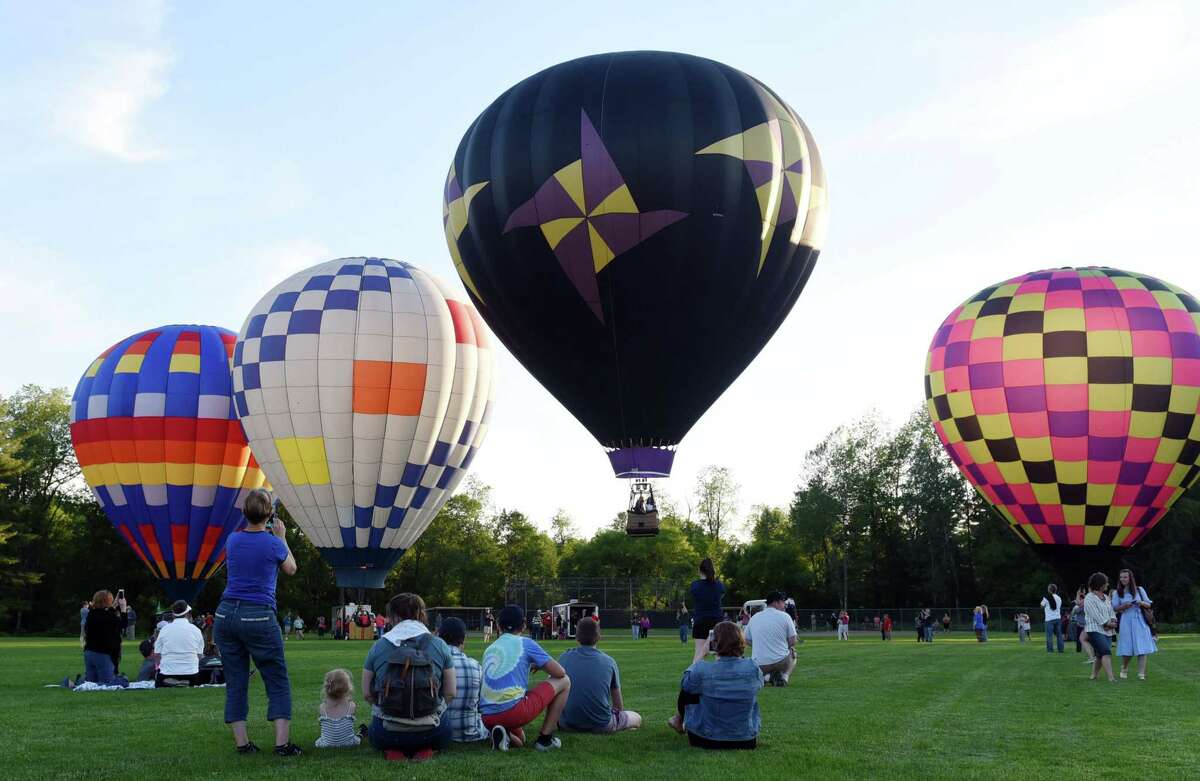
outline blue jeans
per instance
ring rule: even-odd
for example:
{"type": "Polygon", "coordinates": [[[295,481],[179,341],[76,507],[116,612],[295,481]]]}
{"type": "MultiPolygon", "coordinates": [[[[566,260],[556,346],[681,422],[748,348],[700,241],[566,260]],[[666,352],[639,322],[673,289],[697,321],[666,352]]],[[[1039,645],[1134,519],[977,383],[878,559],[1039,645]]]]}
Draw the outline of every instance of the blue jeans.
{"type": "Polygon", "coordinates": [[[1046,651],[1051,654],[1054,650],[1054,645],[1053,640],[1056,639],[1057,643],[1057,650],[1060,654],[1064,652],[1064,641],[1062,631],[1061,619],[1053,619],[1045,621],[1046,651]]]}
{"type": "Polygon", "coordinates": [[[234,600],[222,600],[216,611],[213,636],[222,658],[226,687],[225,723],[246,721],[249,708],[248,699],[249,663],[252,658],[263,680],[268,697],[267,720],[291,719],[291,691],[284,653],[283,639],[275,611],[266,605],[234,600]]]}
{"type": "Polygon", "coordinates": [[[923,634],[925,642],[929,643],[933,643],[933,634],[934,634],[932,625],[927,625],[923,627],[923,634]]]}
{"type": "Polygon", "coordinates": [[[439,726],[431,730],[420,732],[400,732],[387,729],[377,716],[372,719],[368,732],[368,739],[372,746],[378,750],[400,750],[409,756],[427,748],[442,752],[450,742],[452,732],[447,712],[443,713],[439,726]]]}
{"type": "Polygon", "coordinates": [[[108,654],[84,650],[85,676],[85,681],[105,685],[127,685],[128,681],[116,675],[113,660],[108,654]]]}
{"type": "Polygon", "coordinates": [[[679,627],[679,637],[681,643],[686,643],[688,636],[690,628],[687,624],[681,624],[679,627]]]}

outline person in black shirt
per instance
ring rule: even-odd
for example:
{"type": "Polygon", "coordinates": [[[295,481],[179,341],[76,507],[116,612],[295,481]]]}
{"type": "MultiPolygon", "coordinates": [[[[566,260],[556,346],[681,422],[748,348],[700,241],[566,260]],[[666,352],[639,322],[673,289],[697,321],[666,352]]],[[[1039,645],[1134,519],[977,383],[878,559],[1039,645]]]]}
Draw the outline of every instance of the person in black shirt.
{"type": "Polygon", "coordinates": [[[128,680],[118,674],[121,652],[121,641],[128,622],[127,604],[123,595],[114,603],[113,595],[106,589],[95,593],[84,627],[85,642],[84,649],[85,681],[105,685],[128,685],[128,680]]]}

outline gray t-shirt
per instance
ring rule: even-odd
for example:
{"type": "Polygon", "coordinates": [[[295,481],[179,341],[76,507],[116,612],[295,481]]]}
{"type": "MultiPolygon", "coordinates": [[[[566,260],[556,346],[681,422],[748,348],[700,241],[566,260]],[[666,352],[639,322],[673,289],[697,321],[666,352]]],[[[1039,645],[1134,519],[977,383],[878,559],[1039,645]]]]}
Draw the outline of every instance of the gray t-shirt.
{"type": "Polygon", "coordinates": [[[579,646],[563,653],[559,660],[571,681],[570,695],[560,721],[565,727],[581,731],[599,729],[609,724],[612,714],[611,689],[620,687],[619,672],[616,662],[606,654],[591,646],[579,646]]]}

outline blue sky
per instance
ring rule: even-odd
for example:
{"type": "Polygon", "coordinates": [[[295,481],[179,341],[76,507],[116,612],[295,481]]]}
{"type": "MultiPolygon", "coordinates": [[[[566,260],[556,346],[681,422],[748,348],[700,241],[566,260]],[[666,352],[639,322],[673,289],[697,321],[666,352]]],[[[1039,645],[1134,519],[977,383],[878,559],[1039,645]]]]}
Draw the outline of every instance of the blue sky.
{"type": "MultiPolygon", "coordinates": [[[[130,332],[169,322],[207,322],[237,330],[254,301],[286,275],[328,258],[364,254],[404,259],[458,285],[443,239],[439,198],[446,169],[463,131],[487,104],[513,83],[559,61],[602,51],[649,48],[684,51],[721,60],[771,85],[807,121],[826,163],[832,198],[828,240],[808,289],[768,347],[683,442],[667,492],[681,501],[705,464],[729,465],[742,485],[741,505],[786,504],[800,474],[803,455],[831,427],[873,409],[897,422],[920,402],[924,349],[944,314],[980,287],[1026,271],[1059,265],[1106,264],[1152,274],[1200,294],[1200,257],[1195,236],[1200,214],[1200,9],[1185,3],[1018,3],[999,8],[970,4],[793,3],[768,6],[609,2],[598,13],[570,3],[355,4],[353,8],[291,3],[28,3],[0,0],[0,327],[5,333],[0,395],[28,382],[71,388],[95,354],[130,332]]],[[[520,508],[544,524],[559,506],[589,531],[623,508],[624,491],[592,437],[502,350],[495,425],[474,467],[501,506],[520,508]]]]}

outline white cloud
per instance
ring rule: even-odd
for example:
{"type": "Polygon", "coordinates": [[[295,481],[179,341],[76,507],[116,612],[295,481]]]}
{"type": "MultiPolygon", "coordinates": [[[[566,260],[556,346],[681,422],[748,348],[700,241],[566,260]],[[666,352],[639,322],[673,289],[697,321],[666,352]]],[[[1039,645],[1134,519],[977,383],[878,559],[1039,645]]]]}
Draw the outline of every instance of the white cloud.
{"type": "Polygon", "coordinates": [[[956,41],[955,50],[948,55],[961,77],[951,89],[919,106],[885,118],[852,140],[864,144],[958,141],[969,143],[1006,141],[1076,120],[1113,114],[1149,92],[1162,90],[1182,79],[1194,79],[1195,69],[1200,62],[1200,52],[1188,38],[1185,8],[1177,3],[1135,3],[1079,21],[1042,36],[1008,42],[978,41],[971,47],[956,41]]]}
{"type": "Polygon", "coordinates": [[[105,301],[77,279],[72,279],[58,254],[46,248],[0,234],[0,323],[4,323],[5,343],[4,359],[0,363],[0,394],[10,393],[29,381],[51,386],[66,385],[69,390],[90,361],[109,344],[100,344],[106,336],[116,333],[122,336],[133,327],[123,321],[124,314],[105,308],[105,301]]]}
{"type": "Polygon", "coordinates": [[[117,29],[85,46],[81,58],[64,63],[55,75],[58,84],[52,90],[50,109],[52,126],[60,136],[88,149],[128,162],[140,162],[162,158],[166,150],[148,138],[142,126],[147,108],[166,94],[173,53],[162,37],[161,30],[166,8],[159,0],[146,0],[120,7],[116,13],[117,29]]]}
{"type": "Polygon", "coordinates": [[[78,82],[63,94],[55,112],[55,127],[61,135],[85,147],[127,162],[140,162],[161,158],[165,150],[145,139],[139,123],[148,104],[164,95],[167,90],[167,76],[172,58],[164,48],[109,45],[95,48],[81,70],[78,82]]]}

